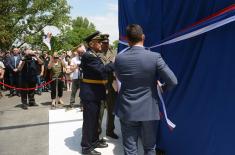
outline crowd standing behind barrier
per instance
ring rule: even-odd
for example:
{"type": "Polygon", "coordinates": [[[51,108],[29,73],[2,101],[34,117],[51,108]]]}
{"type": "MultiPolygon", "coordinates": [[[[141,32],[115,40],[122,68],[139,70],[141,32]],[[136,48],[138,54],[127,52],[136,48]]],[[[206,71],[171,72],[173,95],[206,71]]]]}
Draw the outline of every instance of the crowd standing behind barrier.
{"type": "MultiPolygon", "coordinates": [[[[35,80],[36,84],[33,92],[40,95],[44,92],[51,91],[52,105],[53,107],[57,103],[64,103],[61,98],[61,91],[65,90],[70,91],[72,90],[72,80],[74,69],[72,71],[71,60],[75,55],[70,52],[62,52],[62,55],[57,55],[62,65],[61,71],[60,75],[56,78],[55,72],[55,68],[49,65],[52,59],[54,63],[54,57],[51,57],[47,51],[41,51],[35,50],[37,51],[32,51],[34,55],[41,59],[44,62],[41,64],[36,63],[36,76],[35,80]],[[54,91],[57,83],[60,91],[56,92],[54,91]],[[58,101],[54,96],[58,96],[58,101]],[[64,60],[68,57],[69,59],[64,60]],[[60,78],[57,80],[55,79],[60,78]],[[66,83],[66,85],[63,84],[66,83]]],[[[22,91],[26,91],[27,87],[22,89],[20,88],[24,87],[22,82],[26,79],[21,79],[26,75],[22,75],[22,71],[18,69],[20,63],[25,56],[25,50],[21,50],[17,48],[15,48],[9,51],[0,51],[0,100],[4,95],[10,97],[17,96],[21,97],[22,91]],[[8,92],[10,93],[2,93],[2,91],[8,92]]],[[[23,109],[27,109],[24,106],[23,109]]]]}

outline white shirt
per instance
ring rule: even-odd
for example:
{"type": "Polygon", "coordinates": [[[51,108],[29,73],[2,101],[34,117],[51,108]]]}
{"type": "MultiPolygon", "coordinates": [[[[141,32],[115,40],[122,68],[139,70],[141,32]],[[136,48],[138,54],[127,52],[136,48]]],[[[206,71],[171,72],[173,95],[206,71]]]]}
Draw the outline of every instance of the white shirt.
{"type": "Polygon", "coordinates": [[[17,67],[16,63],[17,59],[17,56],[14,56],[14,63],[15,67],[14,65],[15,69],[17,67]]]}
{"type": "MultiPolygon", "coordinates": [[[[74,66],[79,66],[81,63],[81,61],[80,61],[78,56],[74,57],[71,59],[71,65],[74,66]]],[[[79,75],[79,71],[77,67],[76,69],[72,74],[72,79],[78,79],[79,75]]]]}
{"type": "Polygon", "coordinates": [[[2,61],[0,61],[0,69],[5,69],[5,67],[2,61]]]}

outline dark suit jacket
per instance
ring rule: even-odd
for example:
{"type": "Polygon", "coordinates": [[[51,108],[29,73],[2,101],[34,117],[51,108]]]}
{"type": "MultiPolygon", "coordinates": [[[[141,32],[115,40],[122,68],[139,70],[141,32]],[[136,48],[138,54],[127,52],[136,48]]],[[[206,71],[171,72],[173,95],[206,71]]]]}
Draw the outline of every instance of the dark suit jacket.
{"type": "Polygon", "coordinates": [[[159,100],[157,92],[157,77],[160,77],[165,83],[164,88],[169,89],[177,84],[177,80],[175,76],[168,66],[164,61],[159,53],[153,52],[146,50],[142,47],[137,46],[133,46],[127,51],[117,56],[115,62],[115,71],[117,76],[121,83],[121,88],[117,98],[117,101],[115,109],[115,114],[120,118],[129,121],[139,121],[160,120],[159,112],[158,101],[159,100]]]}
{"type": "Polygon", "coordinates": [[[15,64],[15,60],[14,56],[9,57],[8,62],[8,66],[11,72],[12,70],[13,72],[13,69],[17,68],[20,62],[21,58],[18,54],[16,57],[16,67],[15,64]]]}

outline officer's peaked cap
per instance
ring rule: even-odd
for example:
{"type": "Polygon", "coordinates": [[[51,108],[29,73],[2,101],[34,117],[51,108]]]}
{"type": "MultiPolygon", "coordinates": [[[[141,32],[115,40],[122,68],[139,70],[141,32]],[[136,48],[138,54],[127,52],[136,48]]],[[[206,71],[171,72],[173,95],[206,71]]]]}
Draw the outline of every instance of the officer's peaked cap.
{"type": "Polygon", "coordinates": [[[102,41],[103,42],[109,42],[109,34],[103,34],[101,35],[102,41]]]}
{"type": "Polygon", "coordinates": [[[83,40],[88,43],[93,40],[102,40],[101,35],[100,37],[100,33],[101,32],[97,31],[93,33],[88,36],[83,40]]]}

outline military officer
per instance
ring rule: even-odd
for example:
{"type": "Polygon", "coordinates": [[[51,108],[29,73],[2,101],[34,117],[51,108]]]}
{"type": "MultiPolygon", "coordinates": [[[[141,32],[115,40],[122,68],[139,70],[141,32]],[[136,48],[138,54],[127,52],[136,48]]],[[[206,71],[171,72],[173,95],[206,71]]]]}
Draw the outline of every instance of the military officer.
{"type": "MultiPolygon", "coordinates": [[[[104,111],[105,107],[107,111],[106,132],[106,136],[108,136],[115,139],[118,139],[117,133],[116,135],[114,132],[115,127],[114,122],[115,117],[113,114],[114,105],[117,94],[112,86],[112,85],[114,78],[113,73],[109,72],[111,73],[108,73],[108,82],[106,85],[106,91],[107,95],[105,100],[102,101],[100,110],[99,121],[99,128],[98,130],[100,135],[102,131],[102,122],[104,111]]],[[[103,38],[101,47],[102,49],[102,53],[99,54],[100,57],[103,63],[106,64],[113,60],[115,57],[117,53],[109,47],[109,36],[108,34],[104,34],[100,36],[103,38]]]]}
{"type": "Polygon", "coordinates": [[[82,68],[83,74],[83,78],[81,82],[80,94],[79,95],[83,103],[83,116],[82,139],[81,143],[82,149],[82,153],[88,155],[101,155],[101,153],[96,151],[95,148],[104,148],[109,146],[105,141],[99,140],[98,127],[98,121],[100,109],[101,100],[104,100],[106,96],[105,87],[106,82],[107,84],[107,73],[113,71],[113,63],[111,62],[105,65],[103,63],[97,54],[101,52],[101,44],[102,39],[98,31],[88,36],[85,40],[88,45],[87,51],[83,54],[80,67],[82,68]]]}

